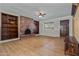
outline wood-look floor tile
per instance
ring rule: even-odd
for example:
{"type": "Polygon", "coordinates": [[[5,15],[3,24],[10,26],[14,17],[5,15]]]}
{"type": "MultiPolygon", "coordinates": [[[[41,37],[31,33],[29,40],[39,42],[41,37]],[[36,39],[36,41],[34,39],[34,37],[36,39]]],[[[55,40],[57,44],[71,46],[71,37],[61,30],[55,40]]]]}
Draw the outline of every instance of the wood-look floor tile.
{"type": "Polygon", "coordinates": [[[0,55],[3,56],[63,56],[64,54],[64,38],[51,37],[43,36],[25,36],[27,37],[22,37],[21,40],[14,41],[12,42],[8,42],[0,44],[0,55]]]}

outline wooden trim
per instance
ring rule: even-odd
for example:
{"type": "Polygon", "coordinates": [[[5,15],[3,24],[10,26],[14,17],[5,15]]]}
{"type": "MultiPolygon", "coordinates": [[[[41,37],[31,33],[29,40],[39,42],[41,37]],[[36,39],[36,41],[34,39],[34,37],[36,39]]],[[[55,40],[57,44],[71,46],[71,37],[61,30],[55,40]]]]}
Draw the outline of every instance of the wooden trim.
{"type": "Polygon", "coordinates": [[[1,11],[0,13],[0,42],[1,40],[1,11]]]}
{"type": "Polygon", "coordinates": [[[0,43],[4,43],[12,41],[19,40],[19,38],[15,38],[13,39],[9,40],[11,39],[0,41],[0,43]]]}
{"type": "Polygon", "coordinates": [[[18,36],[20,39],[20,16],[18,16],[18,36]]]}

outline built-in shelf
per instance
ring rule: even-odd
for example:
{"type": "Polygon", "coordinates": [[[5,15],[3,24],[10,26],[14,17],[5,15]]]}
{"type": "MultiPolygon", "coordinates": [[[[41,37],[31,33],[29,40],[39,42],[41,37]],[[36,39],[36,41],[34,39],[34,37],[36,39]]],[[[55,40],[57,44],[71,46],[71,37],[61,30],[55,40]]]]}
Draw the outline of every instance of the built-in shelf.
{"type": "Polygon", "coordinates": [[[3,13],[1,13],[1,40],[5,40],[10,39],[18,38],[18,16],[11,15],[3,13]]]}

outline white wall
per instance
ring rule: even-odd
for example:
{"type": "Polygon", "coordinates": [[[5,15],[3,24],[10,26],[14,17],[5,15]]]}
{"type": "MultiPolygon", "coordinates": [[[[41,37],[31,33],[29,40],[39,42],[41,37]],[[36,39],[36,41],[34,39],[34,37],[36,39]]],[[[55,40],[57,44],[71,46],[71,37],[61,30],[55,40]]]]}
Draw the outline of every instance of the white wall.
{"type": "Polygon", "coordinates": [[[69,19],[69,34],[71,37],[73,33],[72,26],[72,16],[67,16],[58,18],[54,19],[46,20],[42,20],[41,19],[39,28],[40,32],[39,31],[40,35],[50,36],[55,37],[60,37],[60,20],[65,20],[69,19]],[[46,30],[44,26],[45,25],[43,24],[47,22],[54,22],[53,25],[54,25],[54,29],[46,30]]]}
{"type": "Polygon", "coordinates": [[[74,19],[73,17],[74,21],[74,35],[78,42],[79,42],[79,5],[78,5],[76,13],[74,19]]]}

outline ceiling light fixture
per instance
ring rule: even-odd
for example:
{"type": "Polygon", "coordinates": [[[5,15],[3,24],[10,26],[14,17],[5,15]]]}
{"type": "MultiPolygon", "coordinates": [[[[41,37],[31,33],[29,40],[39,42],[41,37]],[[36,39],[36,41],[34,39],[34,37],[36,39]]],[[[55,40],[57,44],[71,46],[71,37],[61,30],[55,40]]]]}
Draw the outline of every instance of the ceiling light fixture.
{"type": "Polygon", "coordinates": [[[42,10],[38,10],[36,13],[37,16],[39,17],[43,17],[47,14],[42,10]]]}

